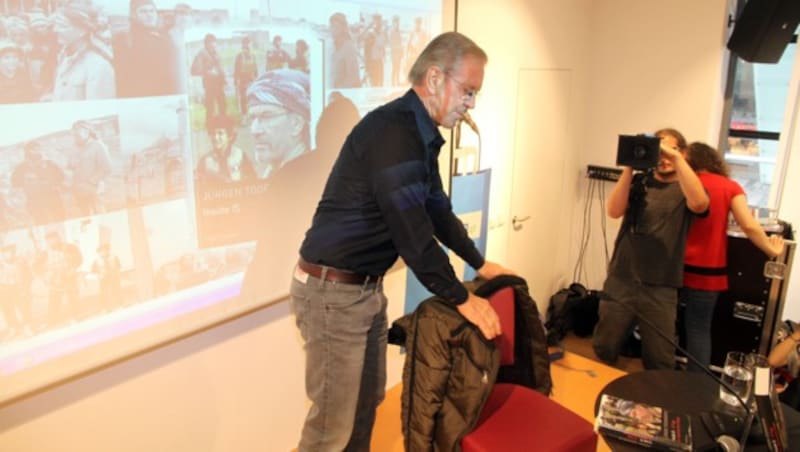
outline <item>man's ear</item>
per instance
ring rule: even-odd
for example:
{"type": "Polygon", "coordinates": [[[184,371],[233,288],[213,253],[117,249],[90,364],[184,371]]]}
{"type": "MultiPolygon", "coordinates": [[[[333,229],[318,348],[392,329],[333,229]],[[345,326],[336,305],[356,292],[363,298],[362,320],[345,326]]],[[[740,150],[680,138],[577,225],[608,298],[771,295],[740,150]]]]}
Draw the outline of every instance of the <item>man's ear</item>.
{"type": "Polygon", "coordinates": [[[302,116],[296,113],[290,113],[290,127],[289,132],[291,136],[300,136],[305,128],[305,121],[302,116]]]}
{"type": "Polygon", "coordinates": [[[436,66],[432,66],[427,69],[425,76],[425,87],[429,95],[435,95],[439,90],[444,78],[444,73],[436,66]]]}

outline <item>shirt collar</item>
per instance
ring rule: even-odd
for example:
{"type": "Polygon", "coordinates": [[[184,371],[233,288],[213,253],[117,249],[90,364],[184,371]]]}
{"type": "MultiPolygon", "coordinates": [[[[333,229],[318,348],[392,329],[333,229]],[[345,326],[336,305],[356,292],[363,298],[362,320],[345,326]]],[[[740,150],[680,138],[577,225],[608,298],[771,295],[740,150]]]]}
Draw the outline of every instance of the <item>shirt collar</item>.
{"type": "Polygon", "coordinates": [[[429,148],[438,152],[445,141],[436,125],[428,112],[425,108],[420,98],[413,89],[409,89],[401,99],[401,101],[414,115],[417,125],[419,131],[424,144],[429,148]]]}

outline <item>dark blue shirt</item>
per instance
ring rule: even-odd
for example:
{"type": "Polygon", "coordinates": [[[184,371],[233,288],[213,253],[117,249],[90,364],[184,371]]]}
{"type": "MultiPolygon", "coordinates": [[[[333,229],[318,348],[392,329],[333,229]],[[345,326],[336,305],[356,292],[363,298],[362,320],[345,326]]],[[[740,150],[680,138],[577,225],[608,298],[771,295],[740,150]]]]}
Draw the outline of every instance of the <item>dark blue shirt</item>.
{"type": "Polygon", "coordinates": [[[383,275],[393,264],[399,255],[429,291],[454,303],[461,303],[467,299],[467,292],[456,276],[445,253],[436,239],[455,252],[474,268],[480,268],[485,261],[467,234],[462,222],[453,214],[451,203],[442,188],[437,158],[444,140],[416,93],[410,89],[405,95],[368,113],[351,131],[335,163],[300,251],[301,256],[308,262],[371,275],[383,275]]]}

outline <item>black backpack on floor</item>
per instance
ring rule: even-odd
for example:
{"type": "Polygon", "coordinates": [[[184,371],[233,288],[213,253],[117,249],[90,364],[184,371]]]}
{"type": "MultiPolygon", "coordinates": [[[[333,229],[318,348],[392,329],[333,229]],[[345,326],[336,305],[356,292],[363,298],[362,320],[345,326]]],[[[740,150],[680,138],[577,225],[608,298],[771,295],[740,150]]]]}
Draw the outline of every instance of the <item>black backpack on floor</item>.
{"type": "Polygon", "coordinates": [[[581,283],[572,283],[569,287],[558,291],[551,296],[547,312],[547,320],[545,326],[547,330],[548,345],[556,345],[565,337],[568,332],[573,331],[577,336],[584,337],[591,336],[598,319],[598,312],[599,298],[595,290],[587,290],[581,283]]]}

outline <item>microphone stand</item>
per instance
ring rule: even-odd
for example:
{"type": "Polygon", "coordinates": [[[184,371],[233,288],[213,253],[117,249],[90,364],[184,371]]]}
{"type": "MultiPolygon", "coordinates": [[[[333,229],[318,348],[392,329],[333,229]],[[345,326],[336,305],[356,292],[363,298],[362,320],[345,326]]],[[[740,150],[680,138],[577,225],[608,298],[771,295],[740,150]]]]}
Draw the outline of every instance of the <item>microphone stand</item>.
{"type": "Polygon", "coordinates": [[[598,298],[602,300],[607,300],[622,306],[630,312],[634,314],[637,319],[656,331],[658,335],[682,353],[694,364],[704,371],[703,372],[726,389],[730,393],[734,396],[744,409],[746,414],[743,430],[740,442],[740,450],[743,450],[745,441],[749,433],[752,422],[755,414],[746,403],[729,384],[725,382],[714,374],[707,366],[701,363],[691,354],[676,343],[673,338],[669,338],[664,332],[649,320],[639,315],[633,308],[609,295],[608,293],[601,291],[597,291],[598,298]]]}
{"type": "Polygon", "coordinates": [[[462,121],[459,122],[459,140],[460,138],[460,123],[464,122],[469,126],[478,138],[478,144],[477,153],[474,172],[478,172],[481,167],[481,160],[480,162],[482,148],[481,135],[479,129],[477,125],[471,117],[469,113],[465,111],[462,118],[462,121]]]}

